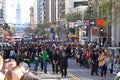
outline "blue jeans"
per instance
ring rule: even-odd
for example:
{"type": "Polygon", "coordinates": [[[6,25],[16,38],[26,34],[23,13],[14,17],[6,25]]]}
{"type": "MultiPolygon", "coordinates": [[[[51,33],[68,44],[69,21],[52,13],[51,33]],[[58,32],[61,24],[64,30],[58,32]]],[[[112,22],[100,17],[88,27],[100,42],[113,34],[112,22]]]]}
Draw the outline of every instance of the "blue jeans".
{"type": "Polygon", "coordinates": [[[44,73],[47,73],[47,62],[43,63],[43,65],[44,73]]]}
{"type": "Polygon", "coordinates": [[[101,65],[101,76],[102,78],[105,74],[106,76],[107,70],[107,66],[103,65],[102,67],[101,65]]]}
{"type": "Polygon", "coordinates": [[[87,68],[89,68],[87,60],[84,60],[84,66],[87,68]]]}
{"type": "Polygon", "coordinates": [[[38,69],[39,64],[35,64],[34,69],[34,71],[37,71],[38,69]]]}

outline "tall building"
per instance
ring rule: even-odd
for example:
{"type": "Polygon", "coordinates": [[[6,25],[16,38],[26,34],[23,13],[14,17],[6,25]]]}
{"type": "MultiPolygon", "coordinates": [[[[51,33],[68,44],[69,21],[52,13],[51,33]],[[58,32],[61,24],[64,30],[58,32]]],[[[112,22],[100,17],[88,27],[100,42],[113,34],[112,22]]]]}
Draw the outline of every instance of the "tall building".
{"type": "Polygon", "coordinates": [[[51,8],[49,14],[50,12],[50,18],[49,18],[51,22],[57,22],[58,16],[58,0],[51,0],[50,4],[49,2],[51,8]]]}
{"type": "Polygon", "coordinates": [[[58,4],[59,10],[58,14],[59,12],[59,18],[62,19],[64,18],[66,14],[70,13],[71,10],[79,6],[87,6],[88,4],[88,0],[59,0],[58,4]]]}
{"type": "Polygon", "coordinates": [[[35,24],[43,23],[47,23],[56,22],[56,21],[58,18],[58,1],[60,0],[34,0],[34,18],[35,24]]]}
{"type": "Polygon", "coordinates": [[[16,26],[15,24],[16,35],[18,35],[22,36],[23,28],[21,24],[21,10],[19,0],[18,1],[16,9],[16,26]]]}
{"type": "Polygon", "coordinates": [[[32,7],[30,7],[30,26],[33,30],[34,28],[34,8],[32,7]]]}
{"type": "Polygon", "coordinates": [[[43,1],[45,0],[34,0],[34,4],[33,9],[34,7],[33,11],[34,9],[34,27],[37,27],[37,23],[38,24],[44,21],[44,19],[42,15],[43,15],[43,1]]]}
{"type": "Polygon", "coordinates": [[[37,24],[46,22],[47,23],[51,22],[50,19],[50,4],[48,4],[52,1],[50,0],[34,0],[34,7],[33,5],[34,9],[34,25],[38,26],[37,25],[37,24]]]}
{"type": "Polygon", "coordinates": [[[5,23],[6,16],[5,13],[6,9],[5,4],[5,0],[0,0],[0,38],[4,37],[4,33],[2,29],[4,28],[2,28],[4,23],[5,23]]]}
{"type": "Polygon", "coordinates": [[[0,26],[1,28],[3,23],[4,24],[6,16],[5,13],[5,8],[6,10],[5,5],[5,0],[0,0],[0,26]]]}
{"type": "Polygon", "coordinates": [[[44,0],[41,0],[40,3],[40,8],[39,6],[40,11],[39,9],[40,13],[39,15],[40,17],[40,23],[44,23],[44,0]]]}

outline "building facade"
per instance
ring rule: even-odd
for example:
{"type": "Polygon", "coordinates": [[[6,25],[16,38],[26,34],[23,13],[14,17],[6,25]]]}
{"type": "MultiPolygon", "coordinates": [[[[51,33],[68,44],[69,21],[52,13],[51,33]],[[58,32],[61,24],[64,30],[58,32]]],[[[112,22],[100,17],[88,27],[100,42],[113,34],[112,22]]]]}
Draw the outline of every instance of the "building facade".
{"type": "Polygon", "coordinates": [[[32,7],[30,7],[30,26],[33,30],[34,28],[34,8],[32,7]]]}
{"type": "Polygon", "coordinates": [[[15,32],[16,30],[15,35],[23,36],[23,27],[21,23],[21,9],[19,0],[17,1],[16,14],[16,19],[15,30],[15,32]]]}
{"type": "Polygon", "coordinates": [[[1,28],[3,23],[4,25],[6,17],[5,11],[6,13],[5,1],[6,0],[0,0],[0,24],[1,24],[0,26],[1,28]]]}
{"type": "Polygon", "coordinates": [[[34,0],[34,7],[33,5],[34,9],[34,27],[37,27],[38,21],[39,23],[38,14],[39,14],[38,11],[39,11],[38,8],[38,1],[41,1],[39,0],[34,0]]]}

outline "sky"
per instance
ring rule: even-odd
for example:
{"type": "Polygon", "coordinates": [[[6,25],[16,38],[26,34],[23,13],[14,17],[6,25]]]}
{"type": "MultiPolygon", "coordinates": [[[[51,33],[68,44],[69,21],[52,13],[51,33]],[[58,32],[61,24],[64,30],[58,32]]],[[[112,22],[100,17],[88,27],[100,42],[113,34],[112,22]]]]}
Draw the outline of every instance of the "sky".
{"type": "MultiPolygon", "coordinates": [[[[6,22],[9,23],[15,23],[16,22],[16,18],[15,20],[16,16],[16,10],[17,2],[18,0],[6,0],[6,22]]],[[[29,18],[30,20],[29,16],[30,18],[30,10],[29,9],[32,5],[33,7],[33,0],[19,0],[20,4],[21,10],[21,22],[22,24],[30,21],[29,18]]]]}

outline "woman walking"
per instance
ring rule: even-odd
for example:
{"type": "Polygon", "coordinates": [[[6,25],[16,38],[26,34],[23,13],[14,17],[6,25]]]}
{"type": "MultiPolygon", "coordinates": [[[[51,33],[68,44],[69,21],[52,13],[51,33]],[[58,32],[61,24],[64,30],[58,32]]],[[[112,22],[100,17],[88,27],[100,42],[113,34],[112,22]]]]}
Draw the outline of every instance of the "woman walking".
{"type": "Polygon", "coordinates": [[[106,78],[107,69],[108,61],[107,54],[104,52],[102,52],[100,56],[98,57],[99,65],[100,69],[101,67],[101,74],[102,80],[105,80],[106,78]]]}

